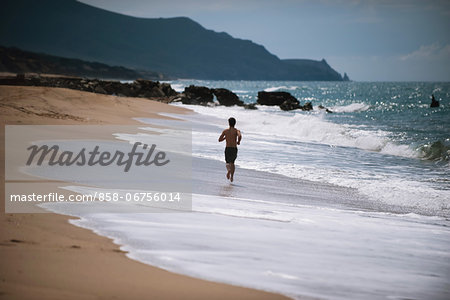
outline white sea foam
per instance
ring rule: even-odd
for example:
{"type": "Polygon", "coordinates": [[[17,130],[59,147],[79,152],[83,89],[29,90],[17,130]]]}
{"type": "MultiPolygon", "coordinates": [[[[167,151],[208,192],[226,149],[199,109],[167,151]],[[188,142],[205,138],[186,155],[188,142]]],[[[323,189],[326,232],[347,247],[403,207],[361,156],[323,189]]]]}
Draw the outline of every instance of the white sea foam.
{"type": "Polygon", "coordinates": [[[223,116],[224,120],[230,114],[240,120],[239,125],[240,129],[244,132],[256,133],[272,137],[280,137],[303,142],[314,142],[334,146],[353,147],[370,151],[380,152],[385,154],[408,157],[418,157],[418,153],[406,145],[400,145],[392,141],[387,137],[388,133],[381,130],[375,131],[366,130],[353,126],[333,123],[324,119],[323,114],[286,113],[282,112],[277,108],[269,107],[262,107],[257,111],[244,110],[240,108],[228,108],[218,107],[212,108],[196,106],[191,108],[204,115],[217,116],[223,116]]]}
{"type": "Polygon", "coordinates": [[[296,86],[277,86],[273,87],[270,87],[263,90],[267,92],[272,92],[284,90],[288,90],[292,91],[298,89],[298,87],[296,86]]]}
{"type": "Polygon", "coordinates": [[[111,238],[134,259],[172,271],[201,278],[278,292],[297,298],[304,295],[328,299],[380,299],[390,295],[401,295],[405,298],[446,299],[450,292],[447,281],[449,262],[448,244],[450,233],[445,220],[411,215],[398,216],[381,213],[349,211],[250,199],[231,198],[209,195],[193,194],[193,213],[112,214],[98,213],[75,214],[72,206],[88,204],[53,203],[43,204],[46,208],[56,212],[80,216],[81,220],[70,220],[73,224],[84,227],[111,238]]]}
{"type": "Polygon", "coordinates": [[[185,84],[178,83],[178,84],[171,83],[171,87],[176,91],[180,93],[184,91],[185,85],[185,84]]]}
{"type": "Polygon", "coordinates": [[[343,112],[347,113],[356,112],[366,111],[366,110],[370,109],[371,106],[364,103],[352,103],[352,104],[341,106],[336,106],[329,108],[334,112],[343,112]]]}

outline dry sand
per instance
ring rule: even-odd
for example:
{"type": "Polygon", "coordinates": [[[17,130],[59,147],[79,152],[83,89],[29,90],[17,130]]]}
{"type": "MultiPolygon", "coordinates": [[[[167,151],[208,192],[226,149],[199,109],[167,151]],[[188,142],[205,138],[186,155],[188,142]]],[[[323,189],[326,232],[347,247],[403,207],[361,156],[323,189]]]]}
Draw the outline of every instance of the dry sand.
{"type": "Polygon", "coordinates": [[[11,124],[137,124],[132,117],[158,117],[157,112],[189,113],[188,110],[149,100],[136,98],[125,98],[95,94],[59,88],[0,86],[0,106],[2,126],[0,139],[2,144],[0,148],[2,185],[1,190],[2,195],[0,221],[0,298],[5,299],[244,299],[287,299],[281,295],[202,280],[176,274],[129,259],[110,239],[99,236],[90,231],[68,224],[70,217],[54,214],[4,214],[4,207],[4,124],[11,124]]]}

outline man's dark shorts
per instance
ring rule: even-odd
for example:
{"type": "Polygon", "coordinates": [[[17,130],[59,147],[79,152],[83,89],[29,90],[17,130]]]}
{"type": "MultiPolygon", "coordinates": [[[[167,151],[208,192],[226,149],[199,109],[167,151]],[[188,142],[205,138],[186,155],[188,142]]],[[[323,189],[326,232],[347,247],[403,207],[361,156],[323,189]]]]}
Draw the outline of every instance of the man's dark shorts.
{"type": "Polygon", "coordinates": [[[225,159],[226,163],[234,163],[235,159],[236,161],[238,149],[235,147],[226,147],[225,150],[225,159]]]}

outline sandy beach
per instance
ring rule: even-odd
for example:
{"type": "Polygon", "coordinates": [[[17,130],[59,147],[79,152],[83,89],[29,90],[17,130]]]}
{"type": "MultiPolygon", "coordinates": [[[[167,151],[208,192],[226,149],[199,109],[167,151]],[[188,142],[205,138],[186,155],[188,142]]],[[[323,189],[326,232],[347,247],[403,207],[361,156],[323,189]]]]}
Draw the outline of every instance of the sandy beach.
{"type": "MultiPolygon", "coordinates": [[[[90,231],[71,225],[67,216],[49,213],[45,214],[4,214],[4,200],[2,204],[0,239],[1,260],[0,265],[0,298],[9,299],[207,299],[287,299],[283,296],[261,291],[201,280],[173,273],[129,259],[110,239],[97,235],[90,231]]],[[[5,124],[51,125],[66,124],[138,124],[133,118],[161,118],[157,112],[182,113],[189,113],[188,110],[145,99],[109,96],[58,88],[0,86],[0,100],[2,125],[1,136],[2,199],[5,193],[4,154],[5,147],[4,142],[5,124]]]]}

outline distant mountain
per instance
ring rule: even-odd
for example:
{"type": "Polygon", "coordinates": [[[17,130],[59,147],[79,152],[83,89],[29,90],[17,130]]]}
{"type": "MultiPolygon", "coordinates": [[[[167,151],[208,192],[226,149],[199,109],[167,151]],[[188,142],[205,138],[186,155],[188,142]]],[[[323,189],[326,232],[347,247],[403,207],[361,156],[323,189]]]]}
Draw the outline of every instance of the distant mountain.
{"type": "Polygon", "coordinates": [[[105,64],[93,62],[89,62],[77,59],[72,59],[49,55],[25,51],[15,48],[6,48],[0,46],[0,72],[25,73],[34,73],[51,74],[68,75],[92,78],[114,79],[133,80],[139,78],[154,80],[160,80],[169,79],[162,74],[155,72],[143,71],[139,72],[131,69],[117,66],[110,66],[105,64]]]}
{"type": "Polygon", "coordinates": [[[97,8],[72,0],[3,0],[0,12],[0,44],[48,54],[99,62],[111,65],[119,65],[134,69],[155,70],[179,78],[255,80],[342,80],[341,76],[326,63],[308,60],[281,60],[263,47],[248,40],[236,39],[224,32],[220,33],[205,29],[201,25],[186,17],[160,19],[139,18],[122,15],[97,8]]]}

